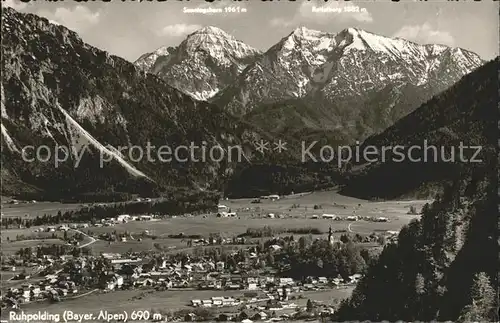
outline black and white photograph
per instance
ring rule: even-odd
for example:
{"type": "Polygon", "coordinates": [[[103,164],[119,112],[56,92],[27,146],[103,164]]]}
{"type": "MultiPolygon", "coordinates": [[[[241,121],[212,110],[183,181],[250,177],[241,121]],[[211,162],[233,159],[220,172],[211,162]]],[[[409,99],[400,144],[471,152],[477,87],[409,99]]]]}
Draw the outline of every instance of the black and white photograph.
{"type": "Polygon", "coordinates": [[[105,322],[499,322],[499,160],[499,26],[500,1],[488,0],[274,0],[1,0],[1,273],[0,298],[2,323],[105,322]]]}

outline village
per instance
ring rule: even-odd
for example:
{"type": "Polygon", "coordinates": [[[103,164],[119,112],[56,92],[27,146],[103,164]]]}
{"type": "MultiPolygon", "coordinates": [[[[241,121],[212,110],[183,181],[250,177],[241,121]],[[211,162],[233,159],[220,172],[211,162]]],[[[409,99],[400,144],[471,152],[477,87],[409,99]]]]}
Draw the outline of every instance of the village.
{"type": "MultiPolygon", "coordinates": [[[[175,256],[168,258],[135,254],[124,255],[116,254],[103,254],[99,257],[63,255],[55,256],[45,254],[33,260],[29,255],[23,254],[21,258],[30,259],[30,263],[17,263],[27,266],[37,266],[38,274],[34,276],[20,275],[14,279],[22,282],[19,287],[9,288],[2,296],[2,307],[16,309],[25,304],[44,301],[59,302],[92,292],[108,293],[118,290],[135,289],[140,290],[144,289],[186,291],[206,290],[233,291],[241,291],[241,296],[216,296],[205,299],[194,298],[186,305],[196,308],[208,308],[229,309],[221,314],[220,318],[243,320],[247,319],[264,320],[270,317],[286,319],[292,318],[294,313],[299,313],[298,306],[294,301],[305,297],[308,291],[314,291],[344,288],[354,285],[361,278],[361,274],[352,274],[346,281],[342,278],[307,277],[303,280],[298,280],[287,277],[278,277],[273,274],[251,270],[251,266],[239,263],[236,271],[222,260],[214,261],[208,257],[194,259],[190,257],[179,259],[175,256]],[[259,311],[249,316],[249,309],[259,311]],[[281,311],[285,311],[284,315],[277,315],[281,311]],[[233,311],[238,308],[243,310],[233,311]]],[[[193,311],[181,319],[194,321],[199,319],[193,311]]],[[[324,307],[320,313],[324,314],[332,313],[334,308],[324,307]]]]}
{"type": "Polygon", "coordinates": [[[334,313],[342,298],[332,298],[327,295],[348,295],[363,276],[364,270],[375,255],[372,251],[394,241],[398,231],[389,230],[360,234],[352,232],[349,223],[392,223],[389,217],[355,213],[360,208],[357,204],[349,209],[337,205],[343,212],[333,212],[315,204],[307,207],[294,204],[285,208],[268,208],[262,203],[277,203],[267,198],[256,207],[253,199],[242,206],[220,204],[215,213],[198,215],[187,214],[166,217],[156,214],[120,215],[91,222],[65,223],[29,227],[16,225],[17,230],[31,233],[9,238],[7,245],[32,241],[36,238],[53,242],[25,247],[2,257],[2,274],[13,273],[9,279],[4,279],[1,298],[3,309],[16,310],[35,307],[39,304],[63,304],[69,300],[86,299],[94,295],[133,292],[132,300],[141,301],[141,292],[150,295],[169,293],[179,295],[179,305],[164,314],[161,318],[180,321],[263,321],[294,320],[327,317],[334,313]],[[220,232],[194,229],[181,231],[184,223],[219,227],[220,232]],[[168,233],[159,234],[160,226],[168,224],[168,233]],[[142,248],[129,248],[121,252],[131,243],[142,248]],[[301,208],[310,212],[296,212],[301,208]],[[260,223],[249,227],[248,223],[260,223]],[[227,232],[226,227],[235,232],[227,232]]]}

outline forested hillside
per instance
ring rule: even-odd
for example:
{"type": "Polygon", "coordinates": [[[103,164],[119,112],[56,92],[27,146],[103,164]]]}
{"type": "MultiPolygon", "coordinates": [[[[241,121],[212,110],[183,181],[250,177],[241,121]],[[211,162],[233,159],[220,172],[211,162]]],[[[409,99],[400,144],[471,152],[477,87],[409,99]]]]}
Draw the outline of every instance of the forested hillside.
{"type": "Polygon", "coordinates": [[[412,113],[401,119],[382,133],[368,138],[361,146],[361,151],[369,146],[374,147],[380,152],[384,147],[390,148],[385,155],[385,161],[381,161],[370,163],[362,159],[357,163],[353,162],[349,166],[352,170],[348,181],[342,192],[345,194],[369,199],[374,198],[395,198],[407,195],[433,196],[436,191],[440,191],[441,184],[459,176],[463,167],[474,166],[474,161],[482,158],[487,150],[481,149],[476,157],[477,148],[463,148],[463,154],[460,153],[460,145],[467,147],[490,146],[496,141],[497,135],[495,124],[496,109],[498,101],[498,59],[486,64],[470,74],[465,76],[456,84],[446,91],[434,97],[412,113]],[[396,146],[402,146],[403,159],[394,152],[396,146]]]}
{"type": "MultiPolygon", "coordinates": [[[[238,145],[247,148],[259,136],[246,124],[239,122],[216,106],[197,101],[168,85],[158,77],[141,71],[131,63],[84,43],[78,35],[62,26],[52,24],[46,19],[30,14],[22,14],[6,7],[2,12],[2,99],[1,103],[3,180],[2,193],[9,195],[30,192],[39,199],[71,198],[92,192],[113,193],[139,193],[151,196],[172,188],[219,189],[234,166],[226,157],[222,162],[195,162],[201,157],[198,149],[195,158],[184,160],[190,152],[182,151],[179,158],[164,162],[160,161],[158,147],[167,145],[172,151],[180,146],[200,145],[228,147],[238,145]],[[67,160],[56,165],[54,156],[58,146],[74,149],[67,160]],[[22,149],[27,146],[34,146],[28,157],[35,160],[27,163],[22,157],[22,149]],[[42,155],[44,162],[34,156],[34,150],[42,146],[49,147],[42,155]],[[143,156],[130,152],[133,145],[143,149],[143,156]],[[151,149],[151,158],[146,156],[147,145],[157,148],[151,149]],[[100,154],[108,161],[101,166],[100,154]],[[78,155],[83,151],[82,158],[77,165],[78,155]],[[114,151],[120,147],[126,147],[122,152],[114,151]]],[[[162,158],[174,157],[172,152],[162,158]]]]}
{"type": "MultiPolygon", "coordinates": [[[[371,138],[370,143],[383,143],[412,138],[431,138],[435,144],[451,145],[457,139],[483,146],[482,162],[456,164],[454,169],[441,176],[449,179],[443,194],[438,195],[434,203],[423,208],[421,218],[401,230],[396,244],[387,245],[376,263],[369,267],[366,274],[348,301],[344,302],[334,318],[337,321],[355,320],[388,321],[402,320],[407,321],[497,321],[499,252],[498,191],[498,176],[496,148],[498,131],[496,120],[498,109],[498,59],[463,79],[458,85],[428,103],[378,137],[371,138]]],[[[400,177],[402,182],[422,176],[425,180],[425,168],[417,166],[392,169],[393,175],[384,181],[384,185],[394,190],[401,190],[401,186],[394,186],[395,178],[400,177]]],[[[365,181],[366,185],[373,185],[373,181],[365,181]]],[[[437,183],[441,177],[432,177],[437,183]]],[[[377,186],[367,186],[373,189],[377,186]]]]}

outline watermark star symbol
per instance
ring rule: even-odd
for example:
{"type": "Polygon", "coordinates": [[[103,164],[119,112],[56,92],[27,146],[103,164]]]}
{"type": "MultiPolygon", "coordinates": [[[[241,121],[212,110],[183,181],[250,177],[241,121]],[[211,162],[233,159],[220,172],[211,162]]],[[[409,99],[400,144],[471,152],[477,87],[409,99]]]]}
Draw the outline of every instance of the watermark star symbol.
{"type": "Polygon", "coordinates": [[[270,145],[268,141],[260,140],[260,141],[255,143],[256,149],[256,150],[262,154],[267,150],[269,150],[270,149],[266,146],[270,145]]]}
{"type": "Polygon", "coordinates": [[[273,150],[275,150],[279,152],[280,153],[287,150],[286,145],[287,143],[283,141],[281,139],[277,142],[279,143],[274,143],[275,146],[273,150]]]}

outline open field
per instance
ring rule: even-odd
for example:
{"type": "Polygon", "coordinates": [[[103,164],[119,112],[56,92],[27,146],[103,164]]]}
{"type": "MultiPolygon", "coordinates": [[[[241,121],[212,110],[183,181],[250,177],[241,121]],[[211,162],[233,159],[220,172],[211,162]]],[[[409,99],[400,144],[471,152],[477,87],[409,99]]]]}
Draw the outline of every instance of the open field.
{"type": "Polygon", "coordinates": [[[332,192],[319,192],[291,198],[284,198],[274,202],[267,200],[257,204],[253,204],[250,199],[227,200],[220,202],[237,213],[239,217],[227,218],[218,218],[214,214],[192,217],[176,217],[155,221],[133,221],[108,227],[92,228],[88,230],[99,234],[113,231],[139,234],[147,230],[153,235],[164,238],[171,234],[200,235],[205,236],[211,233],[219,233],[223,236],[231,236],[243,233],[249,228],[257,228],[268,226],[272,228],[297,229],[308,227],[318,229],[326,233],[330,225],[333,230],[347,230],[350,223],[352,232],[368,233],[379,230],[398,230],[417,216],[407,214],[409,209],[413,204],[419,211],[427,201],[409,201],[371,202],[342,196],[332,192]],[[345,216],[353,215],[377,217],[382,216],[386,217],[391,221],[382,223],[362,221],[355,222],[343,220],[338,221],[323,219],[312,219],[313,214],[321,216],[324,213],[345,216]],[[266,218],[267,213],[283,214],[284,218],[266,218]],[[314,205],[322,207],[314,210],[314,205]]]}
{"type": "Polygon", "coordinates": [[[33,218],[37,216],[42,216],[45,214],[52,215],[56,215],[59,210],[63,213],[66,211],[80,209],[84,204],[64,204],[56,202],[38,202],[36,203],[28,203],[10,204],[2,203],[1,210],[3,217],[23,217],[27,215],[28,217],[33,218]]]}
{"type": "MultiPolygon", "coordinates": [[[[66,234],[62,231],[48,232],[35,232],[39,227],[32,227],[28,229],[20,229],[4,230],[2,231],[1,240],[2,245],[1,250],[6,256],[14,253],[21,248],[41,246],[46,246],[56,244],[68,244],[62,240],[66,234]]],[[[84,235],[84,239],[80,242],[82,246],[88,243],[92,242],[92,238],[84,235]]],[[[72,238],[78,231],[71,229],[66,232],[67,238],[72,238]]]]}
{"type": "Polygon", "coordinates": [[[356,214],[362,216],[385,216],[391,219],[407,218],[410,216],[405,216],[412,204],[419,209],[428,201],[423,200],[411,201],[400,201],[372,202],[340,195],[333,191],[324,191],[322,192],[316,192],[299,196],[285,197],[277,201],[263,200],[259,203],[253,204],[250,199],[240,199],[223,201],[220,203],[227,206],[241,215],[246,215],[253,213],[259,213],[263,215],[268,213],[285,214],[292,216],[305,216],[320,215],[324,213],[345,216],[356,214]],[[238,209],[243,209],[247,207],[259,207],[263,211],[258,212],[252,211],[242,211],[238,212],[238,209]],[[315,211],[314,206],[320,207],[315,211]]]}
{"type": "MultiPolygon", "coordinates": [[[[43,216],[44,214],[51,215],[56,215],[58,211],[64,212],[73,210],[77,210],[86,207],[90,207],[95,204],[104,205],[124,204],[135,203],[139,203],[135,200],[115,202],[87,203],[68,203],[52,202],[40,201],[35,203],[27,201],[20,201],[16,204],[9,203],[13,200],[9,197],[1,197],[2,202],[1,207],[2,217],[25,217],[33,218],[37,216],[43,216]]],[[[151,202],[165,200],[161,197],[159,198],[151,198],[151,202]]]]}
{"type": "Polygon", "coordinates": [[[65,244],[67,244],[61,240],[57,239],[45,239],[43,240],[32,240],[14,241],[7,243],[2,243],[2,252],[6,255],[14,254],[16,252],[20,249],[23,248],[31,247],[32,248],[38,246],[49,246],[54,244],[58,245],[65,244]]]}
{"type": "Polygon", "coordinates": [[[338,228],[347,229],[347,221],[316,220],[303,218],[267,219],[253,218],[242,215],[240,219],[236,218],[217,218],[213,215],[206,218],[198,217],[180,217],[156,221],[132,221],[127,223],[114,225],[110,227],[90,228],[91,232],[101,233],[117,231],[118,232],[127,232],[139,234],[147,230],[153,235],[167,238],[169,235],[183,233],[186,235],[199,235],[206,236],[211,233],[219,233],[223,236],[231,236],[246,232],[247,228],[257,228],[267,226],[276,228],[297,229],[308,227],[316,228],[326,232],[328,231],[328,224],[332,224],[332,229],[338,228]]]}
{"type": "MultiPolygon", "coordinates": [[[[232,218],[219,218],[214,214],[209,214],[202,216],[184,216],[174,217],[153,221],[134,221],[107,227],[94,227],[81,230],[96,235],[113,231],[130,233],[134,239],[129,239],[125,242],[115,242],[97,241],[89,246],[96,255],[102,252],[117,252],[156,250],[155,244],[165,250],[186,250],[186,241],[171,238],[167,236],[182,233],[186,235],[200,235],[206,237],[211,233],[216,233],[228,238],[244,233],[249,228],[260,228],[267,226],[277,229],[289,229],[313,228],[321,230],[323,234],[317,237],[326,236],[329,226],[334,230],[342,230],[353,233],[369,234],[375,231],[396,231],[419,215],[407,215],[410,206],[415,206],[418,211],[428,201],[424,200],[412,201],[400,201],[372,202],[340,195],[333,191],[324,191],[284,197],[277,201],[263,200],[259,203],[252,203],[252,199],[241,199],[220,201],[239,216],[232,218]],[[390,222],[348,221],[344,220],[312,219],[313,214],[320,216],[324,214],[335,214],[342,217],[353,215],[378,217],[383,216],[388,218],[390,222]],[[137,240],[137,236],[147,231],[158,239],[147,239],[137,240]],[[277,216],[282,214],[284,218],[266,218],[268,213],[273,213],[277,216]]],[[[34,204],[12,205],[10,216],[17,209],[18,214],[22,214],[25,210],[30,209],[33,214],[69,209],[79,207],[77,204],[38,203],[34,204]]],[[[3,230],[1,237],[3,243],[8,236],[11,241],[18,235],[24,235],[28,237],[46,233],[34,233],[35,227],[30,228],[3,230]]],[[[14,251],[14,245],[8,247],[6,251],[14,251]]]]}
{"type": "Polygon", "coordinates": [[[13,272],[5,271],[1,271],[0,274],[1,279],[3,284],[4,281],[8,281],[9,280],[16,276],[16,275],[21,272],[13,272]]]}
{"type": "Polygon", "coordinates": [[[133,240],[129,240],[125,242],[120,241],[118,242],[110,242],[99,240],[92,244],[87,247],[96,255],[109,252],[114,253],[125,253],[131,250],[138,252],[144,251],[159,250],[153,245],[157,244],[161,246],[165,250],[170,247],[171,250],[181,249],[186,247],[186,243],[181,241],[180,239],[159,239],[155,240],[149,239],[144,239],[141,241],[133,240]]]}

